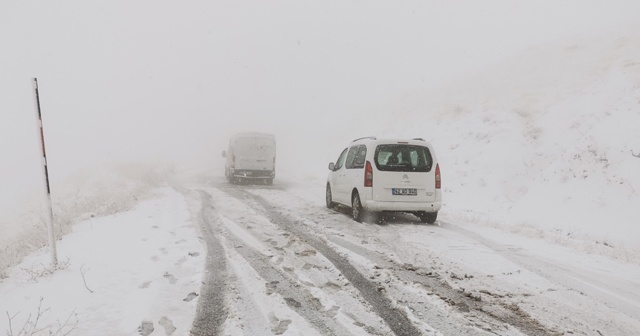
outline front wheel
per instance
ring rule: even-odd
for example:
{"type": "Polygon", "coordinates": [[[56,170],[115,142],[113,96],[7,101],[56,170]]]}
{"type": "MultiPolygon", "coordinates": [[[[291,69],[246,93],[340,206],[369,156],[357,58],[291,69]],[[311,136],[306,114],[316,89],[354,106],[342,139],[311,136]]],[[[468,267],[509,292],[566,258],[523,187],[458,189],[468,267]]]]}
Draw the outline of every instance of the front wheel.
{"type": "Polygon", "coordinates": [[[331,209],[335,208],[336,204],[332,199],[332,193],[331,189],[330,184],[327,184],[326,189],[326,204],[327,208],[331,209]]]}
{"type": "Polygon", "coordinates": [[[360,223],[363,222],[365,212],[362,206],[360,198],[358,193],[355,193],[352,197],[352,216],[355,221],[360,223]]]}
{"type": "Polygon", "coordinates": [[[417,214],[422,223],[432,224],[436,222],[438,212],[421,212],[417,214]]]}

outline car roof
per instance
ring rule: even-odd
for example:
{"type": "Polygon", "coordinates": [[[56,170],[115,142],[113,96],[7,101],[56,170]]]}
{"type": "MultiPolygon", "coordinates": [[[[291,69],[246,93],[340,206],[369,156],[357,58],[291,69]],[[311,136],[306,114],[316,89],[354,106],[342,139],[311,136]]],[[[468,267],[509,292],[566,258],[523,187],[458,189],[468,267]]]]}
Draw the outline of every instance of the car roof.
{"type": "Polygon", "coordinates": [[[269,133],[255,132],[241,132],[235,134],[230,138],[233,140],[239,138],[249,137],[264,138],[268,138],[275,139],[274,135],[269,133]]]}
{"type": "Polygon", "coordinates": [[[366,137],[353,140],[351,144],[371,144],[375,145],[384,144],[396,144],[401,143],[415,145],[420,145],[424,146],[431,147],[430,143],[421,138],[386,138],[378,139],[375,137],[366,137]]]}

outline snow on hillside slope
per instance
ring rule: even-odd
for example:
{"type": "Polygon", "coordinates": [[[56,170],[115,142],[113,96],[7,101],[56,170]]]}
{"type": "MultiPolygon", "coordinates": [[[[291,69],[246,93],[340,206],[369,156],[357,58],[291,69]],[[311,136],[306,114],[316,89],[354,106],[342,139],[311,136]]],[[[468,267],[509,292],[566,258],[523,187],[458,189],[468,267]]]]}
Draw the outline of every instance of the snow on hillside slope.
{"type": "MultiPolygon", "coordinates": [[[[474,76],[448,86],[438,91],[413,93],[386,104],[376,111],[377,136],[422,136],[435,145],[443,174],[444,202],[443,215],[453,215],[475,220],[484,219],[499,225],[507,224],[532,229],[542,236],[549,234],[559,237],[580,238],[610,247],[637,248],[640,244],[640,40],[639,28],[622,33],[587,39],[573,39],[532,48],[474,76]]],[[[362,133],[371,133],[370,129],[357,129],[362,133]]]]}

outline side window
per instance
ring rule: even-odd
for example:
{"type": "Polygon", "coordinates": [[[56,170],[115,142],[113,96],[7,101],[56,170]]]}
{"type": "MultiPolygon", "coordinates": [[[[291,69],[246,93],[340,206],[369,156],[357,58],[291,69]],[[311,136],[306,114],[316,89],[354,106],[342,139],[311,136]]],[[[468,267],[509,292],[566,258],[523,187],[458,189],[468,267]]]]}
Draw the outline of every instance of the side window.
{"type": "Polygon", "coordinates": [[[337,160],[335,165],[334,167],[334,171],[336,171],[340,169],[344,164],[347,154],[347,149],[344,149],[337,160]]]}
{"type": "Polygon", "coordinates": [[[346,160],[345,167],[348,169],[353,169],[355,164],[355,160],[358,149],[358,146],[354,146],[349,149],[346,160]]]}
{"type": "Polygon", "coordinates": [[[354,167],[352,168],[364,168],[366,155],[367,150],[365,145],[362,145],[358,147],[355,159],[354,167]]]}
{"type": "Polygon", "coordinates": [[[367,150],[365,145],[355,146],[350,148],[347,155],[346,164],[346,169],[359,169],[364,168],[365,161],[366,155],[367,150]]]}
{"type": "Polygon", "coordinates": [[[377,154],[376,163],[378,165],[384,165],[382,166],[397,164],[396,162],[397,160],[397,156],[392,156],[393,153],[389,151],[385,150],[379,150],[377,154]]]}

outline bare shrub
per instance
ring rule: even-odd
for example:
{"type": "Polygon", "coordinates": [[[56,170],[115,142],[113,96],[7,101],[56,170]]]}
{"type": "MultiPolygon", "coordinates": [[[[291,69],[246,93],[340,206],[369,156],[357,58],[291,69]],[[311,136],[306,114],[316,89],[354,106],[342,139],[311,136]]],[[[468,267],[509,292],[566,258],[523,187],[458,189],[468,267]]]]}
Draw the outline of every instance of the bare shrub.
{"type": "Polygon", "coordinates": [[[6,330],[6,336],[34,336],[43,333],[45,333],[50,336],[64,336],[69,335],[77,328],[78,320],[75,310],[71,312],[64,322],[57,320],[55,324],[51,323],[47,325],[41,325],[41,320],[50,310],[50,308],[42,308],[43,299],[41,296],[37,309],[35,313],[30,313],[26,318],[19,328],[14,330],[13,322],[19,317],[19,312],[12,315],[7,311],[6,314],[8,321],[8,330],[6,330]]]}
{"type": "Polygon", "coordinates": [[[43,264],[38,265],[31,268],[21,268],[28,276],[28,282],[36,283],[39,279],[52,276],[57,270],[61,270],[69,268],[70,262],[68,258],[66,261],[60,262],[54,267],[48,267],[43,264]]]}

